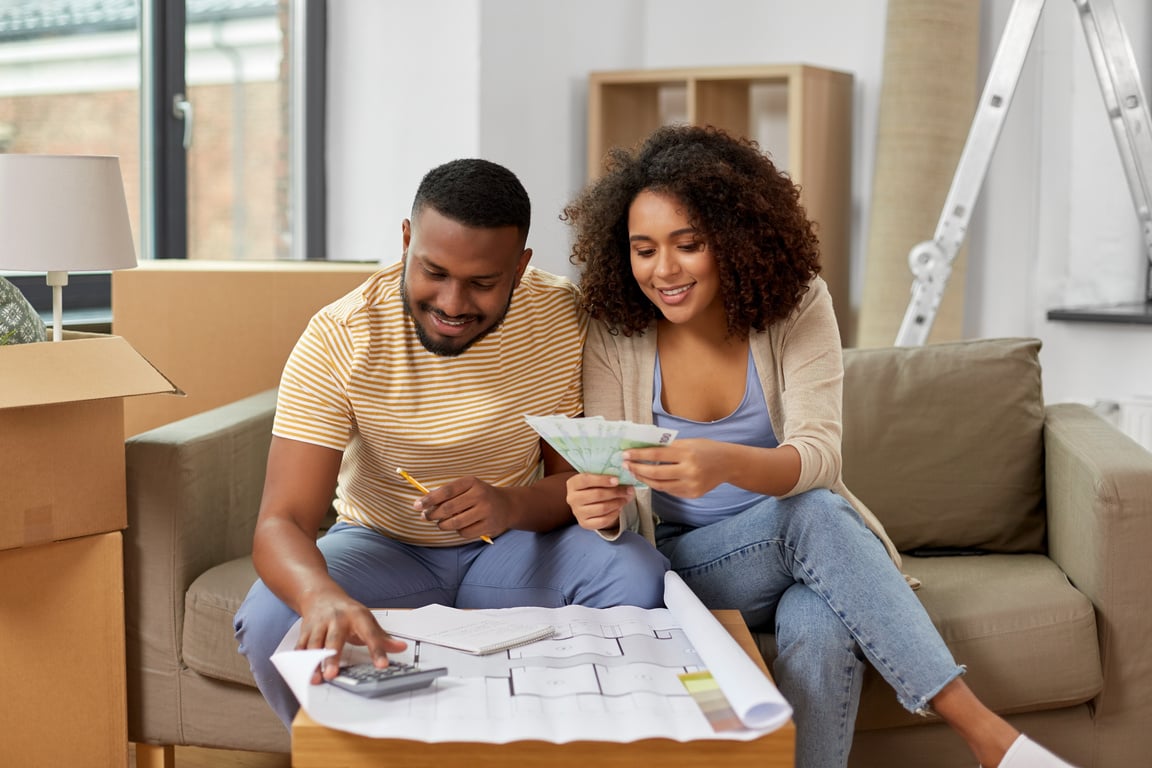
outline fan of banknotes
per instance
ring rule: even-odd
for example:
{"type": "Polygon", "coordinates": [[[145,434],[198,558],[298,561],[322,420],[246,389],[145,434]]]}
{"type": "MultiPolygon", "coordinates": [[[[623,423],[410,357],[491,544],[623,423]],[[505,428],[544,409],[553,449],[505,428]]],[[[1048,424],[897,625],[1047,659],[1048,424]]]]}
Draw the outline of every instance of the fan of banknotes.
{"type": "Polygon", "coordinates": [[[644,485],[622,466],[621,452],[627,448],[666,446],[678,435],[676,430],[624,421],[607,420],[600,417],[571,418],[560,416],[528,416],[524,418],[539,434],[579,472],[617,476],[624,485],[644,485]]]}

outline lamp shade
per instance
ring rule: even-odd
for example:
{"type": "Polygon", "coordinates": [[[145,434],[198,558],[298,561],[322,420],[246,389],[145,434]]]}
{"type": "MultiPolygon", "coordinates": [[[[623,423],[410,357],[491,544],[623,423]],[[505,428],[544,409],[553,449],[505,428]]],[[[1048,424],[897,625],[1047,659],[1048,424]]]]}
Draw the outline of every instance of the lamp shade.
{"type": "Polygon", "coordinates": [[[78,272],[133,268],[137,264],[118,157],[108,156],[0,154],[0,268],[18,271],[43,272],[78,272]]]}

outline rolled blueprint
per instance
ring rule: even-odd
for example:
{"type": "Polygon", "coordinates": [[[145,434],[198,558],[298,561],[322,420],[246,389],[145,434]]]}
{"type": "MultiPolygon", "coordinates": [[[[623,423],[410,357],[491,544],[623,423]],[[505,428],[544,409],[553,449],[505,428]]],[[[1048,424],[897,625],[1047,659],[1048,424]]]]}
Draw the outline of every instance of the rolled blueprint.
{"type": "Polygon", "coordinates": [[[747,728],[772,730],[786,723],[793,713],[791,708],[774,684],[752,660],[731,635],[715,618],[675,572],[670,570],[665,574],[665,604],[677,619],[715,681],[720,687],[736,715],[747,728]]]}

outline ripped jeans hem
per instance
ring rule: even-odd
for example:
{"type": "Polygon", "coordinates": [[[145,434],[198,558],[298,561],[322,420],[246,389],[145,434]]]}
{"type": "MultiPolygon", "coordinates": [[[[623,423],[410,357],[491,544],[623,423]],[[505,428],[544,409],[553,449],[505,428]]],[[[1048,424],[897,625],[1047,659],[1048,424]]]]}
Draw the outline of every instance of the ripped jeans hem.
{"type": "Polygon", "coordinates": [[[937,715],[930,703],[942,690],[967,672],[967,665],[958,665],[953,673],[943,683],[930,693],[916,700],[909,700],[899,697],[901,705],[910,712],[925,718],[937,715]]]}

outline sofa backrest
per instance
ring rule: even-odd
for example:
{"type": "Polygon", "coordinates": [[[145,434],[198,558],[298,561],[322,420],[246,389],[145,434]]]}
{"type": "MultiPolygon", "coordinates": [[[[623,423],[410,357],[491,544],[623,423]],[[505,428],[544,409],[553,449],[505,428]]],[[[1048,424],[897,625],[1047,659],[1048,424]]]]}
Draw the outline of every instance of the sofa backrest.
{"type": "Polygon", "coordinates": [[[1041,552],[1045,545],[1043,434],[1044,413],[1038,339],[1008,338],[933,344],[927,346],[845,350],[843,472],[845,483],[878,517],[899,549],[977,549],[995,552],[1041,552]]]}

